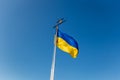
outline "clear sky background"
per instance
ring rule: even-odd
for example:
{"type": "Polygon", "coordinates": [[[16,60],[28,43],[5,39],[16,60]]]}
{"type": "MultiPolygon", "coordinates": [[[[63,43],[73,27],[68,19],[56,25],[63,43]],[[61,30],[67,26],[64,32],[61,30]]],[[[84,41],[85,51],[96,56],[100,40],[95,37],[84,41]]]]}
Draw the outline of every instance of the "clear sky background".
{"type": "Polygon", "coordinates": [[[54,26],[56,22],[59,18],[63,17],[68,21],[60,26],[61,31],[65,32],[75,38],[79,45],[80,52],[76,59],[71,58],[71,56],[66,53],[62,52],[61,50],[57,49],[56,65],[55,74],[55,80],[120,80],[120,0],[0,0],[0,80],[49,80],[52,60],[53,50],[54,45],[53,44],[53,39],[55,31],[52,27],[54,26]]]}

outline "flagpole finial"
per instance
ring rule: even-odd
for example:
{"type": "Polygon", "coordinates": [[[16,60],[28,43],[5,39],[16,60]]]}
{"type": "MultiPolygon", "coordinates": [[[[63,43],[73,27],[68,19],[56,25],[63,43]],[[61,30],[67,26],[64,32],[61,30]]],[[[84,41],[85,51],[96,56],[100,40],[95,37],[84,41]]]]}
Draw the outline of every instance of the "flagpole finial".
{"type": "Polygon", "coordinates": [[[63,19],[65,18],[63,18],[59,19],[56,23],[58,23],[52,28],[56,28],[57,27],[66,21],[66,20],[63,19]]]}

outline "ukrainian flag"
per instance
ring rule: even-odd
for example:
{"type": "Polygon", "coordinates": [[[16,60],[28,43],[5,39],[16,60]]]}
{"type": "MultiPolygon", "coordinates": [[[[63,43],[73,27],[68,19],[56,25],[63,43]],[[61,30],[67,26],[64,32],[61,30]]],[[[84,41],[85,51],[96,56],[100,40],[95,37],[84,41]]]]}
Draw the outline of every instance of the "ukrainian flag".
{"type": "Polygon", "coordinates": [[[70,36],[62,32],[58,29],[57,34],[56,43],[57,47],[63,51],[68,53],[74,58],[76,58],[78,54],[79,49],[78,51],[78,45],[76,41],[74,40],[76,39],[74,39],[70,36]]]}

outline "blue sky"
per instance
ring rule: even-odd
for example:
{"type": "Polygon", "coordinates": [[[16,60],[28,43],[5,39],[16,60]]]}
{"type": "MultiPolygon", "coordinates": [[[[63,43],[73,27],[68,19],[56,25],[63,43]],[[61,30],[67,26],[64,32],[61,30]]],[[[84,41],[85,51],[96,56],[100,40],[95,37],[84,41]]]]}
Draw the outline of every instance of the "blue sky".
{"type": "Polygon", "coordinates": [[[71,58],[71,56],[57,49],[56,65],[55,74],[55,80],[120,80],[120,23],[120,9],[119,0],[84,0],[54,0],[48,1],[50,0],[0,0],[0,80],[49,80],[52,60],[53,50],[54,45],[53,44],[53,39],[55,31],[52,27],[59,18],[63,17],[68,21],[60,26],[61,31],[65,32],[75,38],[79,45],[80,52],[76,59],[71,58]]]}

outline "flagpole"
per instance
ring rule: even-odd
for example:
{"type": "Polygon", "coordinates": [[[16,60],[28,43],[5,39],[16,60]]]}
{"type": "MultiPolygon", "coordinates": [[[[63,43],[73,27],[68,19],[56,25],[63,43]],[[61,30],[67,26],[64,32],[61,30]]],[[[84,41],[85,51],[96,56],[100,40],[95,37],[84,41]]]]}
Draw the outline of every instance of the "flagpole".
{"type": "Polygon", "coordinates": [[[62,24],[64,22],[65,22],[64,18],[62,18],[58,20],[57,23],[53,28],[56,28],[56,31],[54,41],[54,49],[53,56],[51,69],[50,80],[54,80],[54,75],[55,69],[56,57],[56,43],[58,30],[58,26],[62,24]]]}
{"type": "Polygon", "coordinates": [[[58,28],[58,26],[56,26],[56,30],[54,42],[54,50],[52,62],[51,71],[50,80],[54,80],[54,76],[55,68],[56,56],[56,40],[58,28]]]}

